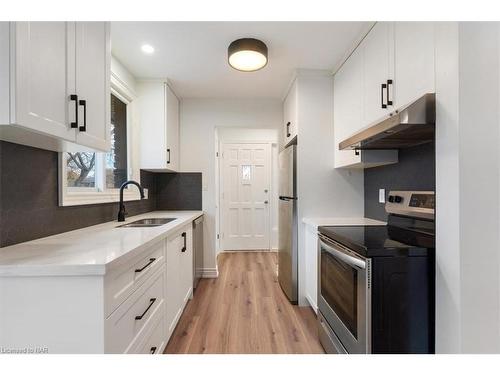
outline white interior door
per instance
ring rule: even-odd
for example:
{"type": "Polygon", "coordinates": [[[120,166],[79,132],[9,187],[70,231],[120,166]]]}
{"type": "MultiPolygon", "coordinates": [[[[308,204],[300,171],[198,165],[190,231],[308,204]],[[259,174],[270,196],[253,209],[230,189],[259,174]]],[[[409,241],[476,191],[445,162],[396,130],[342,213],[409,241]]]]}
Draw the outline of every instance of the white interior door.
{"type": "Polygon", "coordinates": [[[257,250],[270,248],[269,238],[270,226],[270,195],[271,149],[270,144],[223,144],[222,150],[221,177],[221,195],[220,199],[221,205],[221,250],[257,250]]]}

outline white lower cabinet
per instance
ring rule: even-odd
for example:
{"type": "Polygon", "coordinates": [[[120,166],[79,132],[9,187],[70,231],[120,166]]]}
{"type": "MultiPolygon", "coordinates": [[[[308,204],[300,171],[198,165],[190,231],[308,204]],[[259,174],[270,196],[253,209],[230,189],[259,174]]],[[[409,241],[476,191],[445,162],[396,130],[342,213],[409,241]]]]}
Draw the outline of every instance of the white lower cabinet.
{"type": "Polygon", "coordinates": [[[306,288],[306,298],[313,310],[317,313],[317,308],[318,266],[318,241],[317,226],[306,224],[305,227],[305,248],[306,278],[305,282],[306,288]]]}
{"type": "Polygon", "coordinates": [[[193,258],[192,235],[192,228],[190,224],[168,237],[166,249],[166,262],[167,284],[168,285],[166,298],[167,302],[166,318],[167,334],[167,340],[169,339],[177,324],[188,300],[192,295],[193,278],[192,271],[193,258]]]}
{"type": "Polygon", "coordinates": [[[0,348],[28,348],[36,344],[48,349],[48,353],[111,353],[162,354],[193,291],[193,263],[192,222],[189,221],[163,238],[120,257],[105,266],[104,274],[81,275],[75,273],[35,276],[0,276],[0,348]]]}
{"type": "Polygon", "coordinates": [[[141,341],[141,339],[148,331],[157,316],[163,316],[165,312],[165,290],[166,284],[165,275],[165,271],[163,268],[154,275],[128,298],[124,303],[119,306],[105,322],[105,353],[127,353],[132,352],[137,341],[141,341]]]}

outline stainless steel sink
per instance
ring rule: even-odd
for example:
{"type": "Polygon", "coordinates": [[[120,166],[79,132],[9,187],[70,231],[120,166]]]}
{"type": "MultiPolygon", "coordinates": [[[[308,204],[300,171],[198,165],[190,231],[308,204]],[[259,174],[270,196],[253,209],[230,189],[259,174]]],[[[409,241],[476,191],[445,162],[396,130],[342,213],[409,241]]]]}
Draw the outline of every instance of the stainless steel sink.
{"type": "Polygon", "coordinates": [[[142,219],[129,223],[118,226],[124,228],[131,227],[154,227],[163,225],[175,220],[177,219],[175,218],[145,218],[147,219],[142,219]]]}

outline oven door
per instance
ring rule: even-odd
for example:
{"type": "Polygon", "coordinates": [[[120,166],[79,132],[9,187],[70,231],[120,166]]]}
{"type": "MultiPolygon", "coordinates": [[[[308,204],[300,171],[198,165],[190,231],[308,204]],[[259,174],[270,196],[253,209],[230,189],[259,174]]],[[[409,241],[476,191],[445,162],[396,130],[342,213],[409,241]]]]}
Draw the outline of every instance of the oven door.
{"type": "Polygon", "coordinates": [[[348,353],[371,353],[371,316],[370,259],[364,258],[342,245],[320,234],[319,245],[318,306],[321,313],[348,353]]]}

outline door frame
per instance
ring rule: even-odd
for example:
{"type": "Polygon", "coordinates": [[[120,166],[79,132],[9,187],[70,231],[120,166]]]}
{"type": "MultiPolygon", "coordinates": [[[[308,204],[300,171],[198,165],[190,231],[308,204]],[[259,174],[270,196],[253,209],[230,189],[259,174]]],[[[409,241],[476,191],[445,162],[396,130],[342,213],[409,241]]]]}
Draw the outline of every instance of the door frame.
{"type": "Polygon", "coordinates": [[[279,143],[268,140],[243,140],[231,139],[219,140],[218,135],[215,136],[215,186],[216,218],[216,223],[215,227],[216,231],[215,235],[216,247],[216,255],[223,251],[221,248],[221,239],[219,235],[221,233],[220,220],[222,209],[221,191],[222,165],[221,161],[222,157],[222,151],[225,144],[266,144],[270,146],[271,155],[269,172],[270,196],[268,228],[269,232],[268,240],[268,250],[272,252],[272,241],[271,241],[273,233],[272,220],[272,211],[277,204],[272,198],[277,187],[273,182],[273,176],[276,172],[273,166],[273,146],[279,143]]]}

